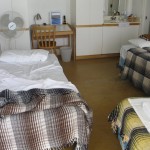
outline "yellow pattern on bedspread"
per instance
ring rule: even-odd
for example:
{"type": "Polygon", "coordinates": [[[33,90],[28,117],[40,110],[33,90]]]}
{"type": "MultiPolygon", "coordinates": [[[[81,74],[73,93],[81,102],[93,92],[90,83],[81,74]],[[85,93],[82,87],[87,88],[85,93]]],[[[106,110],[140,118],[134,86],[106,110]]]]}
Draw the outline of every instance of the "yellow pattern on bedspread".
{"type": "Polygon", "coordinates": [[[114,110],[110,113],[109,117],[109,121],[113,122],[112,123],[112,127],[115,133],[118,134],[121,143],[123,143],[122,146],[123,150],[150,150],[150,134],[145,127],[129,102],[128,99],[124,99],[126,100],[121,101],[114,110]]]}

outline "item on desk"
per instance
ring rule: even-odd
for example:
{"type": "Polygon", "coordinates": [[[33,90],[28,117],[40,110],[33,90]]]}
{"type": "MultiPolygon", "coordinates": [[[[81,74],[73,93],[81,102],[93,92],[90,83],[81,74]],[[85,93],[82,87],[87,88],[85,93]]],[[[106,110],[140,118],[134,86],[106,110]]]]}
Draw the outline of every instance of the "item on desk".
{"type": "Polygon", "coordinates": [[[66,16],[63,16],[63,24],[66,24],[66,16]]]}
{"type": "Polygon", "coordinates": [[[59,12],[51,12],[50,15],[50,21],[52,25],[57,25],[62,23],[61,17],[61,13],[59,12]]]}
{"type": "Polygon", "coordinates": [[[48,24],[44,23],[42,24],[45,26],[48,24]]]}
{"type": "Polygon", "coordinates": [[[37,23],[36,22],[37,20],[41,20],[42,18],[40,14],[38,12],[34,17],[34,21],[36,25],[37,23]]]}

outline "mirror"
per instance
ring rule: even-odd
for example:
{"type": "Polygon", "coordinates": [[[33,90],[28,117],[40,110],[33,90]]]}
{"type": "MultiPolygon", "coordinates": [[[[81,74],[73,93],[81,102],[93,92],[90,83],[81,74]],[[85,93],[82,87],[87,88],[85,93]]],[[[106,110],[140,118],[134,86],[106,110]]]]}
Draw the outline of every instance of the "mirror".
{"type": "Polygon", "coordinates": [[[106,16],[112,16],[114,11],[117,12],[117,11],[121,13],[119,14],[130,15],[132,12],[132,2],[134,1],[130,0],[105,0],[105,9],[104,11],[106,16]]]}
{"type": "Polygon", "coordinates": [[[117,12],[118,11],[119,1],[120,0],[108,0],[108,15],[110,15],[111,16],[115,10],[117,12]]]}

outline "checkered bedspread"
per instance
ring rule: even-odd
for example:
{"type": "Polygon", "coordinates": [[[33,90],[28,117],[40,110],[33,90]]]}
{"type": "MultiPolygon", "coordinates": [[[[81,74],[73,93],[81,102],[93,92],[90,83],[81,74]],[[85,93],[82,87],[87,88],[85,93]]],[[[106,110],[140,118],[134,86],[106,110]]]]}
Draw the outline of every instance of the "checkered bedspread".
{"type": "Polygon", "coordinates": [[[65,89],[51,89],[47,90],[43,89],[32,89],[28,91],[21,91],[15,92],[7,90],[0,92],[0,150],[39,150],[60,149],[76,143],[75,150],[87,150],[92,121],[92,112],[80,95],[71,90],[65,89]]]}
{"type": "Polygon", "coordinates": [[[127,79],[127,78],[131,80],[136,87],[143,89],[146,94],[150,95],[150,48],[143,48],[145,49],[139,48],[132,48],[134,49],[130,49],[127,53],[127,57],[126,58],[124,70],[123,70],[121,78],[123,79],[127,79]]]}

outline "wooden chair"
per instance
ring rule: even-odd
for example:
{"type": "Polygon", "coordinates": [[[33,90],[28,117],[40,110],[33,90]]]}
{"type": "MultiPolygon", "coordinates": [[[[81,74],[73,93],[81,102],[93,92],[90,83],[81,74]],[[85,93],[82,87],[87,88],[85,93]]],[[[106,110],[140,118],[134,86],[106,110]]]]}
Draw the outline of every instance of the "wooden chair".
{"type": "Polygon", "coordinates": [[[35,40],[36,38],[38,48],[40,49],[44,49],[48,50],[52,53],[56,53],[56,45],[55,36],[56,26],[52,25],[47,25],[49,26],[33,26],[32,29],[32,38],[33,36],[35,40]]]}

